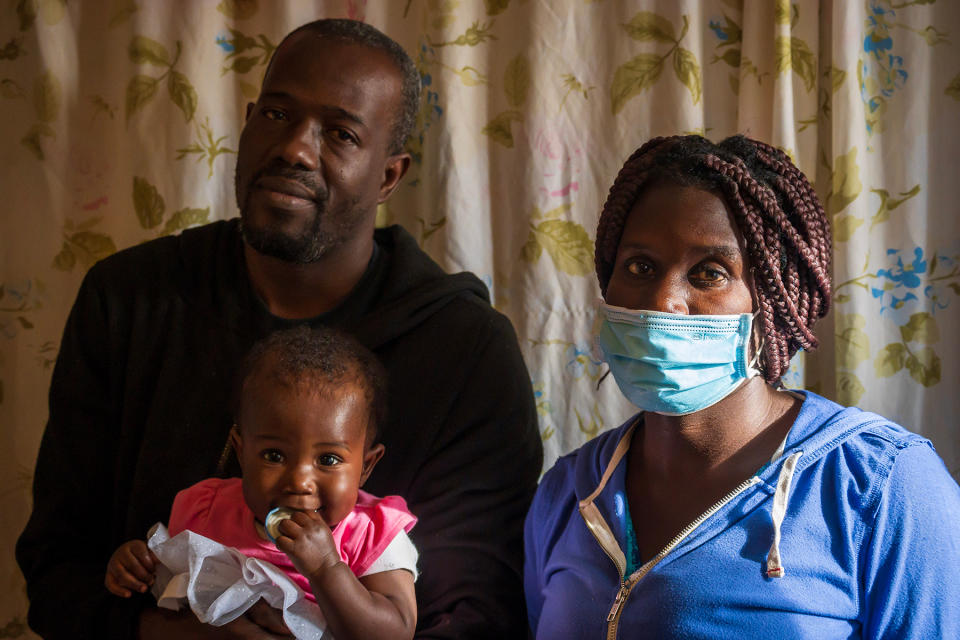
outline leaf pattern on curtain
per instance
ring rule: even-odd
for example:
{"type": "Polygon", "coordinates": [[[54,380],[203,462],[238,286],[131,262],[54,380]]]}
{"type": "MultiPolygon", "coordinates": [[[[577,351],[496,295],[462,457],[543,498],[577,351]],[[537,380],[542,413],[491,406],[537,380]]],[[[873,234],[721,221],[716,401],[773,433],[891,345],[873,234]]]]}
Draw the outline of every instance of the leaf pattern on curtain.
{"type": "Polygon", "coordinates": [[[785,149],[815,183],[834,226],[834,310],[817,328],[821,349],[797,355],[784,383],[881,413],[931,438],[955,477],[960,477],[960,393],[960,223],[954,214],[960,193],[954,148],[960,140],[960,3],[943,0],[860,0],[853,2],[721,0],[674,4],[642,0],[407,0],[403,2],[210,0],[199,2],[12,0],[0,6],[0,106],[3,110],[0,186],[5,202],[0,230],[0,500],[1,573],[10,597],[0,599],[0,638],[32,637],[25,627],[26,599],[11,550],[29,512],[31,474],[46,415],[46,395],[63,325],[83,275],[92,264],[117,250],[234,214],[233,171],[246,104],[255,98],[269,59],[285,32],[318,16],[366,19],[403,44],[420,71],[424,91],[409,149],[415,161],[395,196],[377,210],[378,225],[402,223],[447,270],[471,269],[489,286],[495,306],[513,320],[530,370],[547,464],[634,413],[591,347],[597,291],[592,248],[597,218],[613,178],[628,154],[651,136],[695,132],[716,140],[741,131],[785,149]]]}

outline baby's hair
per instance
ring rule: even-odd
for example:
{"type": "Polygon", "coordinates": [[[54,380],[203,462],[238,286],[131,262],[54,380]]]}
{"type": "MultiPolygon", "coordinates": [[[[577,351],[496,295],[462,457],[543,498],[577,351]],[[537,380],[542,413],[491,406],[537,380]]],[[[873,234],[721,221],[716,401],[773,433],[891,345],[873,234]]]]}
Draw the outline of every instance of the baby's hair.
{"type": "Polygon", "coordinates": [[[653,138],[634,152],[624,164],[610,190],[598,224],[595,249],[595,266],[604,297],[612,274],[623,229],[634,205],[646,187],[667,184],[696,187],[710,192],[725,201],[743,238],[751,266],[759,313],[757,324],[764,338],[760,364],[766,380],[774,384],[786,372],[791,358],[799,348],[811,350],[819,344],[811,330],[814,323],[828,312],[831,293],[830,273],[832,250],[829,223],[819,199],[806,177],[780,149],[739,135],[715,144],[698,135],[653,138]]]}
{"type": "Polygon", "coordinates": [[[380,427],[386,419],[386,371],[373,353],[354,338],[340,331],[324,327],[313,328],[303,325],[294,328],[273,333],[254,345],[244,360],[238,379],[234,403],[235,413],[238,417],[244,387],[249,379],[258,374],[265,374],[272,381],[289,388],[307,386],[311,391],[322,392],[342,385],[354,385],[362,391],[368,408],[366,442],[368,446],[376,442],[380,427]]]}

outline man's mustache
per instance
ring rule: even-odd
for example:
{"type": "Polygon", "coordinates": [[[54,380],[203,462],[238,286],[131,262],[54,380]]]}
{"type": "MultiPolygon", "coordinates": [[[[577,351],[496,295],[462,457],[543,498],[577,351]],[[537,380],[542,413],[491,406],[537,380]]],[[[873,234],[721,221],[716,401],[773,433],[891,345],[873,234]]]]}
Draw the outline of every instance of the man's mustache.
{"type": "Polygon", "coordinates": [[[275,160],[256,172],[250,180],[251,187],[255,187],[262,178],[269,177],[278,177],[298,182],[312,194],[312,200],[319,205],[324,205],[328,197],[328,191],[315,174],[311,172],[298,169],[281,160],[275,160]]]}

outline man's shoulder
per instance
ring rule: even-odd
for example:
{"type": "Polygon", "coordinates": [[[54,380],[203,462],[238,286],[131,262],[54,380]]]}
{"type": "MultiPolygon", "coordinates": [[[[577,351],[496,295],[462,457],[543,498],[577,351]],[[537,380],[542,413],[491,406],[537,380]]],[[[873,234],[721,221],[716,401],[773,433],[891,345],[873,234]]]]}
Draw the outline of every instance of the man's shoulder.
{"type": "Polygon", "coordinates": [[[100,261],[89,270],[87,280],[96,286],[111,288],[124,288],[155,287],[185,272],[199,272],[209,267],[237,235],[237,220],[227,220],[214,222],[185,230],[180,234],[162,237],[123,249],[100,261]]]}

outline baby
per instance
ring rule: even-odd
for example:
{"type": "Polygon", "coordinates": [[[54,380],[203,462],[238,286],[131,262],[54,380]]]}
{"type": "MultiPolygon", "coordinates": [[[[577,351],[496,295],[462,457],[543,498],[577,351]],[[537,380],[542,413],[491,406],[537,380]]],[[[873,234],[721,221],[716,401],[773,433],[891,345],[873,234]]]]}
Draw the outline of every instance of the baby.
{"type": "MultiPolygon", "coordinates": [[[[400,496],[378,498],[359,490],[384,452],[384,445],[376,443],[377,428],[385,415],[385,372],[372,354],[352,338],[331,330],[302,327],[273,334],[253,347],[241,373],[235,423],[229,437],[242,469],[242,478],[204,480],[176,495],[169,521],[170,537],[188,529],[252,557],[269,561],[288,574],[322,610],[329,631],[336,637],[412,637],[416,622],[415,579],[417,552],[406,534],[416,521],[400,496]],[[278,508],[292,517],[269,523],[270,536],[264,526],[269,512],[278,508]]],[[[109,560],[105,582],[109,591],[123,597],[146,591],[156,575],[157,559],[141,539],[122,544],[109,560]]]]}

